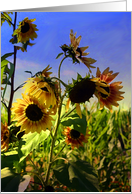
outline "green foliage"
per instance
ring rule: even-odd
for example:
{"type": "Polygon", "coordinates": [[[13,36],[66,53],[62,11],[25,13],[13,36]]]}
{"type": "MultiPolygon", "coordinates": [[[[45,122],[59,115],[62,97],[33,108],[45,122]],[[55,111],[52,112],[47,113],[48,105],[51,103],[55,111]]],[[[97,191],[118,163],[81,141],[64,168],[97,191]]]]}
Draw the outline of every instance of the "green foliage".
{"type": "Polygon", "coordinates": [[[56,177],[60,182],[68,187],[73,188],[71,189],[76,189],[76,191],[81,192],[98,192],[98,181],[96,173],[95,174],[94,170],[90,164],[85,161],[79,160],[78,160],[74,162],[69,161],[68,164],[63,164],[55,167],[54,170],[53,170],[56,177]]]}
{"type": "Polygon", "coordinates": [[[1,191],[6,192],[16,192],[18,191],[18,187],[20,183],[21,175],[19,174],[17,174],[13,172],[7,167],[5,169],[4,167],[1,171],[1,191]]]}
{"type": "Polygon", "coordinates": [[[37,148],[38,145],[48,137],[50,133],[48,129],[47,131],[41,131],[41,132],[39,135],[37,132],[26,134],[24,135],[20,141],[19,145],[18,154],[20,158],[20,162],[32,151],[37,148]]]}

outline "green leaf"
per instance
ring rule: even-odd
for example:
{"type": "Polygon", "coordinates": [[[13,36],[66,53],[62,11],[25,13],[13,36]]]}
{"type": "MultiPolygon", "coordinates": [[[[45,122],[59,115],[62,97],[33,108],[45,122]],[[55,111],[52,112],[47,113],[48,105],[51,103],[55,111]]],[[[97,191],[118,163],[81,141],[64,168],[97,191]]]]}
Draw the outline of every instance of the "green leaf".
{"type": "Polygon", "coordinates": [[[13,172],[7,167],[1,170],[1,191],[4,192],[16,192],[18,191],[18,187],[20,182],[21,176],[18,174],[16,174],[13,172]]]}
{"type": "Polygon", "coordinates": [[[5,86],[2,98],[4,98],[5,93],[7,86],[8,83],[10,78],[11,78],[12,75],[14,71],[14,64],[10,62],[9,61],[10,66],[9,73],[9,77],[8,77],[6,86],[5,86]]]}
{"type": "Polygon", "coordinates": [[[32,72],[30,71],[25,71],[26,73],[30,73],[32,77],[32,72]]]}
{"type": "Polygon", "coordinates": [[[11,170],[13,167],[13,162],[15,161],[19,161],[18,155],[17,151],[16,154],[13,154],[9,152],[11,155],[2,155],[1,158],[1,169],[6,168],[4,167],[9,167],[11,170]]]}
{"type": "Polygon", "coordinates": [[[4,70],[6,66],[9,62],[10,61],[4,60],[1,62],[1,84],[2,82],[4,70]]]}
{"type": "Polygon", "coordinates": [[[69,178],[69,174],[68,169],[70,164],[69,163],[67,164],[61,164],[56,166],[53,170],[55,176],[58,180],[59,181],[63,184],[67,186],[67,187],[71,187],[72,186],[70,181],[69,178]]]}
{"type": "Polygon", "coordinates": [[[63,54],[64,53],[59,53],[56,58],[56,59],[60,58],[63,54]]]}
{"type": "Polygon", "coordinates": [[[13,55],[15,53],[13,52],[9,53],[7,53],[1,57],[1,62],[7,58],[8,57],[13,55]]]}
{"type": "Polygon", "coordinates": [[[71,115],[62,119],[61,124],[64,126],[68,126],[72,128],[70,129],[74,129],[82,133],[83,133],[84,136],[86,134],[86,130],[87,126],[86,116],[82,114],[82,118],[81,120],[78,114],[71,114],[73,115],[69,114],[71,115]]]}
{"type": "Polygon", "coordinates": [[[53,170],[56,178],[63,184],[70,188],[75,189],[79,192],[98,192],[98,178],[93,168],[88,162],[82,160],[78,160],[75,162],[70,162],[67,164],[63,164],[58,166],[53,170]]]}
{"type": "Polygon", "coordinates": [[[3,75],[2,84],[4,84],[11,85],[11,83],[8,79],[7,75],[4,71],[3,75]]]}
{"type": "Polygon", "coordinates": [[[23,136],[20,141],[19,145],[18,154],[20,158],[20,159],[19,163],[20,162],[32,151],[43,141],[49,136],[50,132],[51,131],[47,130],[45,131],[41,131],[41,133],[40,134],[36,132],[23,135],[23,136]]]}
{"type": "Polygon", "coordinates": [[[93,167],[87,162],[82,160],[78,160],[75,162],[70,162],[71,165],[70,166],[68,170],[69,170],[69,178],[74,188],[75,188],[79,191],[85,192],[89,191],[87,192],[98,192],[98,179],[96,173],[95,174],[93,167]]]}

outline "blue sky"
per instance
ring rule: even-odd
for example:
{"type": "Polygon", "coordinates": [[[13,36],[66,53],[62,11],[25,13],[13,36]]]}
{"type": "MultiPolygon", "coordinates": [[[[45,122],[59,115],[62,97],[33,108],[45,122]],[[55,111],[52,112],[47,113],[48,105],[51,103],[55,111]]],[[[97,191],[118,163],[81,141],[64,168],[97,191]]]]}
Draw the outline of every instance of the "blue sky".
{"type": "MultiPolygon", "coordinates": [[[[131,12],[18,12],[17,19],[17,23],[27,17],[31,19],[37,18],[34,24],[36,24],[39,31],[37,31],[38,37],[31,43],[35,43],[35,45],[27,48],[27,52],[18,51],[17,56],[17,67],[15,77],[15,87],[16,87],[23,82],[30,76],[23,71],[32,71],[34,75],[35,72],[43,70],[49,63],[52,68],[53,75],[57,76],[58,69],[61,58],[55,59],[57,55],[61,52],[60,46],[64,44],[70,44],[69,34],[72,28],[74,32],[77,32],[77,38],[80,34],[82,37],[80,44],[80,46],[90,46],[86,51],[90,54],[87,56],[95,59],[98,61],[93,65],[100,68],[101,72],[108,67],[114,72],[119,72],[119,74],[114,81],[122,81],[123,89],[120,91],[125,91],[124,100],[120,101],[119,104],[125,108],[129,108],[131,105],[131,12]]],[[[72,64],[71,59],[66,59],[62,66],[61,72],[61,76],[62,80],[66,83],[73,78],[76,78],[77,72],[84,76],[88,73],[88,68],[82,63],[76,65],[72,64]]],[[[13,46],[9,41],[11,37],[12,31],[12,27],[10,28],[5,22],[1,29],[1,55],[13,51],[13,46]]],[[[23,91],[18,91],[15,97],[21,97],[20,94],[23,91]]],[[[96,76],[96,69],[92,69],[92,75],[96,76]]],[[[13,60],[9,58],[7,59],[13,60]]]]}

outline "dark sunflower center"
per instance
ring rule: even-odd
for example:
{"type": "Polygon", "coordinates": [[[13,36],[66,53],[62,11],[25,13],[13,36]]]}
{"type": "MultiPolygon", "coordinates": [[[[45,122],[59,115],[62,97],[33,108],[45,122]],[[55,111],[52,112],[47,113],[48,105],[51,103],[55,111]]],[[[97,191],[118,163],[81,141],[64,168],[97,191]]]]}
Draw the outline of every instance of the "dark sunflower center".
{"type": "Polygon", "coordinates": [[[31,104],[27,107],[26,111],[26,115],[28,118],[29,119],[32,121],[38,121],[42,118],[43,114],[43,113],[39,107],[35,104],[31,104]]]}
{"type": "Polygon", "coordinates": [[[71,100],[71,102],[76,103],[81,103],[87,101],[91,98],[95,91],[95,83],[89,80],[89,79],[85,79],[77,83],[76,84],[71,90],[69,94],[69,96],[71,100]]]}
{"type": "Polygon", "coordinates": [[[76,139],[78,139],[80,136],[80,132],[76,130],[72,129],[70,132],[71,138],[76,139]]]}
{"type": "Polygon", "coordinates": [[[44,87],[40,89],[47,92],[49,92],[47,88],[48,87],[44,87]]]}
{"type": "MultiPolygon", "coordinates": [[[[109,86],[105,87],[102,87],[105,91],[109,93],[110,91],[109,86]]],[[[108,96],[108,95],[101,93],[100,93],[102,97],[103,98],[107,98],[108,96]]],[[[103,82],[101,82],[105,84],[107,83],[103,82]]]]}
{"type": "Polygon", "coordinates": [[[80,48],[78,47],[76,51],[80,53],[80,57],[79,55],[80,59],[82,55],[82,52],[80,48]]]}
{"type": "Polygon", "coordinates": [[[29,24],[25,22],[24,23],[23,27],[22,25],[21,28],[21,32],[24,33],[28,32],[30,28],[29,24]]]}

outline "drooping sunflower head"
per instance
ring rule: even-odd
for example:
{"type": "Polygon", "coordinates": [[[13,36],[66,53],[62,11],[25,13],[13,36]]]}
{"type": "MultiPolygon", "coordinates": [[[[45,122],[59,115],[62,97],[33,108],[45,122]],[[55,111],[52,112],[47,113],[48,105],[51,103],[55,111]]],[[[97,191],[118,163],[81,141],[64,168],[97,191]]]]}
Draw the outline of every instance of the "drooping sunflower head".
{"type": "Polygon", "coordinates": [[[76,103],[84,103],[84,102],[89,100],[93,95],[95,91],[96,86],[95,82],[94,82],[88,77],[84,77],[86,78],[82,78],[76,81],[73,81],[73,84],[69,90],[69,97],[71,101],[71,102],[76,103]]]}
{"type": "Polygon", "coordinates": [[[36,132],[35,131],[39,133],[43,130],[45,131],[47,129],[51,130],[52,122],[53,118],[50,115],[50,114],[44,104],[41,104],[39,100],[36,98],[32,96],[27,96],[29,95],[22,94],[23,99],[17,99],[17,102],[13,103],[13,107],[11,109],[13,115],[14,113],[14,116],[13,121],[17,121],[16,126],[21,126],[20,132],[21,131],[25,131],[25,133],[34,132],[36,132]]]}
{"type": "Polygon", "coordinates": [[[7,150],[9,146],[9,137],[10,135],[8,127],[6,121],[4,125],[1,121],[1,151],[7,151],[7,150]]]}
{"type": "Polygon", "coordinates": [[[80,35],[77,39],[76,37],[76,33],[74,34],[73,35],[73,30],[71,30],[70,34],[71,46],[73,49],[74,53],[73,57],[74,55],[74,59],[75,57],[78,63],[79,63],[81,62],[85,64],[88,68],[90,73],[91,73],[91,69],[89,68],[96,68],[90,64],[92,64],[96,62],[96,61],[95,59],[84,57],[86,56],[90,53],[89,52],[85,52],[89,46],[81,47],[79,47],[80,42],[81,38],[81,37],[80,35]]]}
{"type": "Polygon", "coordinates": [[[70,144],[72,149],[74,149],[74,147],[80,148],[79,147],[79,146],[83,146],[83,142],[86,143],[88,142],[88,137],[91,136],[87,133],[90,131],[86,130],[86,134],[85,136],[80,132],[74,129],[69,128],[71,127],[66,127],[63,132],[63,135],[67,136],[66,137],[65,142],[68,144],[70,144]]]}
{"type": "Polygon", "coordinates": [[[37,38],[37,35],[35,31],[38,31],[38,29],[37,29],[35,24],[32,24],[32,22],[33,22],[37,19],[33,19],[29,20],[27,16],[22,22],[19,22],[19,24],[18,28],[14,31],[13,35],[16,35],[18,40],[18,42],[26,43],[26,42],[30,40],[28,39],[34,40],[34,38],[37,38]]]}
{"type": "Polygon", "coordinates": [[[120,95],[126,92],[123,92],[119,91],[123,86],[119,85],[122,83],[121,81],[110,83],[119,73],[114,73],[113,75],[113,71],[109,71],[109,67],[103,71],[103,73],[100,72],[99,68],[97,68],[96,77],[98,79],[98,83],[101,84],[105,84],[96,88],[95,94],[99,101],[100,105],[100,109],[103,109],[105,105],[111,112],[112,110],[112,105],[117,107],[120,105],[116,102],[121,100],[125,98],[124,97],[120,95]]]}
{"type": "Polygon", "coordinates": [[[68,100],[66,106],[66,112],[69,108],[70,101],[72,104],[76,104],[76,109],[77,113],[80,117],[81,118],[82,118],[81,113],[81,109],[79,104],[82,103],[86,103],[84,102],[89,101],[90,98],[93,97],[94,92],[95,94],[96,84],[94,80],[89,77],[89,75],[83,78],[82,78],[80,74],[78,74],[77,79],[78,80],[74,80],[73,78],[73,83],[69,85],[67,92],[68,94],[68,100]]]}
{"type": "Polygon", "coordinates": [[[52,114],[55,114],[59,105],[59,95],[58,82],[54,81],[52,81],[49,75],[51,72],[44,71],[37,76],[33,78],[29,78],[26,82],[26,84],[22,87],[25,89],[25,93],[26,93],[31,96],[33,96],[39,99],[42,104],[45,104],[46,107],[51,109],[50,110],[54,113],[52,114]]]}

